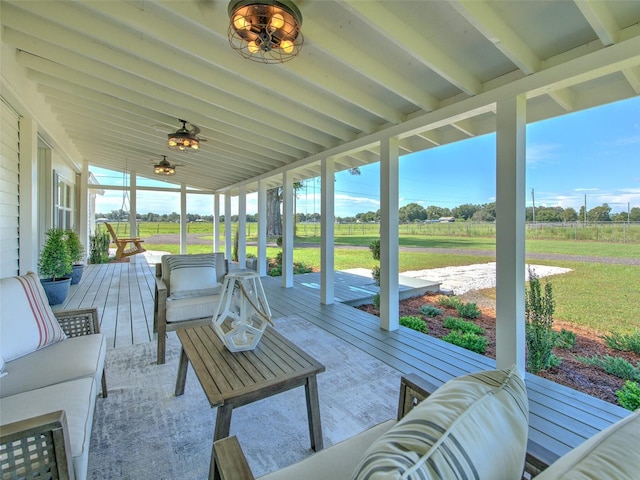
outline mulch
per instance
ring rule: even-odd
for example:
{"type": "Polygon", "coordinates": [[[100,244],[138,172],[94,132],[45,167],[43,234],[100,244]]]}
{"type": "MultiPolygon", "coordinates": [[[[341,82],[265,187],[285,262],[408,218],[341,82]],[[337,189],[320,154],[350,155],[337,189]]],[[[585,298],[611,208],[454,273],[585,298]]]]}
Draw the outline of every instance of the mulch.
{"type": "MultiPolygon", "coordinates": [[[[588,394],[614,404],[619,405],[615,392],[624,386],[625,381],[612,375],[608,374],[598,367],[587,365],[577,360],[576,356],[589,357],[593,355],[603,356],[607,355],[625,358],[635,366],[640,364],[640,355],[630,352],[623,352],[609,348],[598,333],[571,323],[556,321],[554,325],[554,330],[568,329],[576,334],[576,343],[571,349],[555,348],[553,353],[563,361],[559,366],[540,373],[538,375],[558,383],[588,394]]],[[[421,317],[426,322],[428,329],[428,334],[436,338],[441,338],[451,332],[442,326],[443,319],[450,316],[459,317],[457,311],[437,305],[438,294],[428,294],[420,297],[414,297],[400,301],[400,316],[412,315],[421,317]],[[443,310],[444,314],[432,318],[426,317],[420,313],[420,307],[425,304],[430,304],[443,310]]],[[[471,320],[485,330],[485,334],[488,339],[488,344],[485,355],[491,358],[495,358],[495,337],[496,313],[494,308],[478,305],[482,313],[481,317],[471,320]]],[[[380,313],[371,305],[362,305],[359,309],[375,315],[380,313]]]]}

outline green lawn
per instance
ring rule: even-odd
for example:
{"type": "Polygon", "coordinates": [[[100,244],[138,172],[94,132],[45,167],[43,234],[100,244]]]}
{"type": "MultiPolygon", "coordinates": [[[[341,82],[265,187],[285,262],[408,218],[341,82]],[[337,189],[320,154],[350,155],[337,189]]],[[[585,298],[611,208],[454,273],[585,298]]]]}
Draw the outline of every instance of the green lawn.
{"type": "MultiPolygon", "coordinates": [[[[637,289],[640,284],[640,267],[571,261],[555,261],[531,260],[535,264],[559,266],[573,269],[570,273],[548,277],[553,287],[556,306],[556,319],[575,323],[605,333],[617,330],[629,333],[640,328],[640,296],[637,289]]],[[[640,258],[640,244],[586,241],[526,239],[526,249],[527,253],[551,253],[591,257],[640,258]]],[[[335,269],[339,270],[359,267],[372,269],[375,263],[368,248],[359,249],[341,248],[339,246],[368,246],[371,241],[378,238],[371,225],[367,225],[365,235],[335,235],[335,269]]],[[[494,259],[491,255],[457,254],[401,251],[399,255],[400,271],[416,270],[490,262],[494,259]]],[[[401,235],[400,246],[472,250],[494,252],[495,248],[495,238],[410,235],[401,235]]],[[[320,249],[313,246],[294,249],[294,261],[304,263],[318,269],[320,265],[320,249]]],[[[178,253],[178,244],[145,244],[146,249],[178,253]]],[[[191,228],[211,239],[211,224],[191,224],[191,228]]],[[[177,224],[151,224],[162,233],[177,233],[177,224]]],[[[188,245],[188,253],[212,252],[212,245],[188,245]]],[[[297,243],[317,244],[321,240],[316,235],[296,239],[297,243]]],[[[145,224],[141,224],[141,236],[155,235],[151,228],[143,228],[145,224]]],[[[275,257],[279,249],[269,247],[266,254],[271,258],[275,257]]],[[[257,254],[256,247],[248,246],[247,253],[257,254]]],[[[495,297],[495,289],[488,289],[485,294],[495,297]]]]}

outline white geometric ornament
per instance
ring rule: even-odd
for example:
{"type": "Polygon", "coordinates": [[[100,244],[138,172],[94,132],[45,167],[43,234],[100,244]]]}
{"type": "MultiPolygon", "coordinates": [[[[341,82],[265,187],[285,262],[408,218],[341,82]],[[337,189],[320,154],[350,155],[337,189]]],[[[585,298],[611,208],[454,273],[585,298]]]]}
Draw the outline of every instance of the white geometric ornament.
{"type": "Polygon", "coordinates": [[[225,278],[219,304],[213,317],[213,327],[217,335],[231,352],[237,352],[255,349],[268,324],[275,326],[271,318],[271,314],[258,273],[254,271],[237,271],[228,273],[225,278]]]}

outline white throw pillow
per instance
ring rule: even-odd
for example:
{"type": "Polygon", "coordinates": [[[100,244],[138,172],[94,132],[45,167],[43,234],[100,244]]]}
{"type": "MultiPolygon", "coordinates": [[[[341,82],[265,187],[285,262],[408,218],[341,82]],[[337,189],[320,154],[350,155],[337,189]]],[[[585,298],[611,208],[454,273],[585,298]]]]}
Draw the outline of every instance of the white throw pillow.
{"type": "Polygon", "coordinates": [[[63,340],[66,336],[55,317],[48,303],[47,297],[38,277],[35,273],[30,272],[26,275],[0,279],[0,348],[4,361],[10,361],[53,343],[63,340]]]}
{"type": "Polygon", "coordinates": [[[525,385],[515,369],[506,371],[496,370],[480,372],[451,380],[442,386],[410,412],[390,430],[382,436],[365,452],[353,477],[358,480],[473,478],[500,480],[520,479],[524,468],[528,431],[528,401],[525,385]]]}
{"type": "Polygon", "coordinates": [[[170,272],[170,298],[177,299],[191,297],[212,295],[220,293],[222,285],[217,280],[215,255],[211,254],[205,254],[203,255],[180,255],[170,256],[166,259],[170,272]]]}

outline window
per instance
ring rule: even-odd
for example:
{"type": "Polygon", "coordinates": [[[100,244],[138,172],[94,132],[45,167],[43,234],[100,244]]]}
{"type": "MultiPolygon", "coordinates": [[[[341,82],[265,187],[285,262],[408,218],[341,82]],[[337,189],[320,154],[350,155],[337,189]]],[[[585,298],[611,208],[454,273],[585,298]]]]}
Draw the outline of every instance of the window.
{"type": "Polygon", "coordinates": [[[54,220],[54,225],[56,228],[67,229],[72,229],[73,209],[73,186],[56,174],[55,179],[56,184],[55,193],[54,220]]]}

